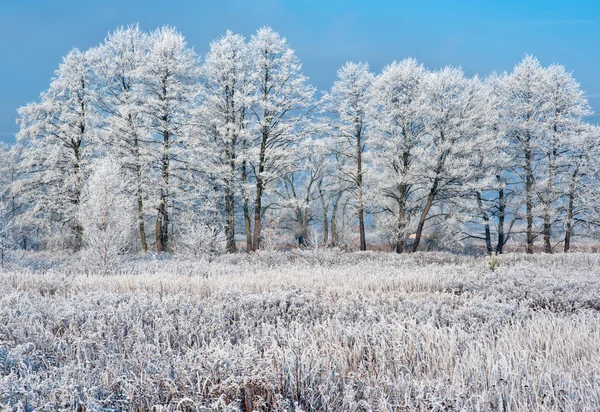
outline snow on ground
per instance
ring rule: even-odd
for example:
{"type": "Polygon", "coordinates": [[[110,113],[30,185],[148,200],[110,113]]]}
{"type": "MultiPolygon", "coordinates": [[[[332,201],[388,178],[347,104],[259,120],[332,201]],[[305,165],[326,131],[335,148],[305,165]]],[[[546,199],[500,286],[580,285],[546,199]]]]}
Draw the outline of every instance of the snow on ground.
{"type": "Polygon", "coordinates": [[[397,256],[389,253],[344,253],[332,251],[295,252],[262,252],[249,255],[228,255],[200,261],[142,259],[128,262],[110,270],[92,269],[72,260],[32,261],[0,272],[0,410],[152,410],[243,410],[600,410],[600,254],[576,254],[544,256],[502,255],[499,267],[493,272],[485,259],[434,253],[397,256]]]}

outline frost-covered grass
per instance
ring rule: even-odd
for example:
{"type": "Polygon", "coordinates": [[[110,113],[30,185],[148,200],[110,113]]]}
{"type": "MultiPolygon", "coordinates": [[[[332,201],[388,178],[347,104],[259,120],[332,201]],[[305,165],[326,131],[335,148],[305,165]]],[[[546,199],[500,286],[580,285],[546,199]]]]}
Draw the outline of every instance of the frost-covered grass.
{"type": "Polygon", "coordinates": [[[153,260],[130,261],[111,271],[95,271],[78,264],[58,262],[12,269],[0,274],[0,410],[72,410],[81,407],[88,410],[279,410],[600,410],[600,254],[576,254],[549,256],[508,255],[500,257],[500,266],[492,272],[484,259],[433,253],[399,256],[387,253],[344,254],[330,251],[298,253],[263,252],[258,254],[221,256],[211,261],[153,260]]]}

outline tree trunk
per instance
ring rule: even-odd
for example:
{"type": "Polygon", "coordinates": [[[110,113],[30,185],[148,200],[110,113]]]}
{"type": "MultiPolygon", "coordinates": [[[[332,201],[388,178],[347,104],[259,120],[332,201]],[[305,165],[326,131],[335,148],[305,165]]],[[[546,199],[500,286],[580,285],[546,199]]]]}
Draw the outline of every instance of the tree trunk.
{"type": "Polygon", "coordinates": [[[258,174],[256,177],[256,199],[254,209],[254,223],[253,244],[254,250],[258,250],[260,247],[260,243],[262,203],[262,197],[264,188],[263,175],[265,169],[266,157],[266,147],[269,134],[267,127],[265,126],[262,131],[261,148],[260,146],[259,161],[258,174]]]}
{"type": "Polygon", "coordinates": [[[160,253],[164,252],[164,246],[163,246],[161,233],[162,229],[162,224],[160,220],[161,219],[160,212],[159,212],[156,219],[155,230],[155,236],[156,250],[159,254],[160,253]]]}
{"type": "MultiPolygon", "coordinates": [[[[233,253],[237,252],[237,249],[235,241],[235,197],[234,188],[235,180],[234,182],[235,174],[235,159],[233,154],[226,146],[226,157],[230,167],[230,175],[227,179],[225,198],[225,206],[226,222],[225,226],[226,244],[227,253],[233,253]]],[[[226,142],[227,146],[228,142],[226,142]]]]}
{"type": "Polygon", "coordinates": [[[357,132],[356,142],[357,148],[357,178],[358,200],[358,211],[359,227],[360,251],[366,251],[366,237],[365,232],[364,211],[363,188],[362,163],[362,142],[361,129],[358,129],[357,132]]]}
{"type": "Polygon", "coordinates": [[[574,194],[572,190],[569,194],[569,202],[567,211],[567,215],[565,227],[564,250],[565,253],[569,252],[570,248],[570,242],[572,234],[572,225],[574,205],[574,194]]]}
{"type": "Polygon", "coordinates": [[[325,195],[322,189],[322,183],[320,180],[318,186],[319,191],[319,195],[323,211],[323,239],[322,239],[324,247],[328,244],[329,234],[328,207],[328,205],[325,199],[325,195]]]}
{"type": "Polygon", "coordinates": [[[235,241],[235,216],[234,195],[230,191],[231,187],[226,194],[225,198],[226,220],[225,228],[226,242],[226,249],[228,253],[236,253],[237,249],[235,241]]]}
{"type": "Polygon", "coordinates": [[[551,237],[551,230],[550,213],[547,207],[545,208],[544,219],[544,227],[543,231],[544,241],[544,252],[547,253],[552,253],[551,237]]]}
{"type": "Polygon", "coordinates": [[[229,175],[227,181],[225,205],[226,207],[226,223],[225,227],[226,237],[226,248],[228,253],[233,253],[237,252],[235,240],[235,180],[236,158],[236,153],[237,135],[235,129],[236,120],[235,113],[235,101],[234,96],[236,88],[226,85],[224,92],[226,97],[226,118],[227,130],[225,138],[225,153],[229,168],[229,175]]]}
{"type": "Polygon", "coordinates": [[[478,206],[480,210],[484,224],[485,239],[486,245],[487,253],[491,255],[493,251],[492,246],[491,240],[491,236],[489,222],[489,218],[488,214],[483,205],[481,194],[478,190],[476,194],[478,206]]]}
{"type": "Polygon", "coordinates": [[[505,221],[505,210],[506,206],[505,202],[504,189],[500,188],[498,191],[498,224],[497,228],[498,234],[498,241],[496,247],[496,254],[503,254],[503,247],[505,243],[504,223],[505,221]]]}
{"type": "Polygon", "coordinates": [[[339,235],[337,227],[337,214],[339,207],[339,203],[341,199],[341,194],[338,194],[334,203],[332,213],[330,226],[331,228],[331,246],[336,247],[339,243],[339,235]]]}
{"type": "Polygon", "coordinates": [[[135,158],[135,162],[134,167],[136,175],[136,191],[138,218],[138,224],[142,249],[146,253],[148,250],[147,239],[145,229],[145,218],[143,205],[142,172],[139,144],[138,136],[133,124],[133,119],[131,113],[128,116],[128,121],[133,134],[133,146],[135,158]]]}
{"type": "MultiPolygon", "coordinates": [[[[578,175],[579,169],[579,164],[574,171],[571,176],[571,181],[569,193],[569,202],[567,210],[567,216],[565,224],[565,228],[564,251],[565,253],[569,252],[570,248],[570,242],[572,234],[572,225],[574,212],[574,208],[575,190],[576,184],[575,182],[578,175]]],[[[579,155],[579,159],[580,161],[583,155],[579,155]]]]}
{"type": "Polygon", "coordinates": [[[253,241],[252,239],[253,246],[253,250],[257,250],[260,248],[260,244],[261,218],[261,209],[262,195],[257,193],[256,199],[254,207],[254,224],[253,241]]]}
{"type": "Polygon", "coordinates": [[[415,235],[415,239],[412,248],[413,253],[417,251],[422,235],[422,233],[427,216],[430,210],[436,195],[438,181],[436,179],[432,188],[429,194],[424,208],[420,216],[419,221],[415,235]]]}
{"type": "Polygon", "coordinates": [[[526,240],[526,254],[533,254],[533,243],[534,239],[533,232],[533,215],[532,194],[533,184],[532,161],[532,157],[530,149],[525,149],[525,157],[526,165],[525,163],[526,179],[525,185],[526,193],[526,240]]]}
{"type": "MultiPolygon", "coordinates": [[[[169,131],[164,129],[163,134],[162,174],[162,182],[160,192],[160,198],[158,211],[156,221],[156,251],[160,253],[168,251],[168,202],[169,172],[169,131]]],[[[163,119],[166,125],[167,119],[163,119]]]]}
{"type": "Polygon", "coordinates": [[[405,197],[406,185],[402,184],[400,190],[399,208],[398,215],[398,224],[397,231],[398,229],[396,244],[396,253],[403,253],[406,245],[405,244],[406,217],[406,204],[405,197]]]}
{"type": "MultiPolygon", "coordinates": [[[[80,137],[78,141],[73,140],[74,161],[74,165],[76,181],[72,201],[79,212],[81,202],[81,197],[83,182],[82,172],[81,168],[80,149],[81,141],[82,141],[85,128],[83,122],[80,126],[80,137]]],[[[75,240],[74,249],[76,252],[82,249],[83,229],[81,213],[77,213],[75,220],[75,240]]]]}
{"type": "Polygon", "coordinates": [[[244,157],[242,163],[242,192],[243,202],[242,206],[244,217],[245,230],[246,238],[246,251],[250,253],[253,249],[252,238],[252,228],[250,212],[249,200],[249,196],[247,192],[248,175],[247,164],[246,155],[247,157],[247,144],[245,139],[243,142],[243,149],[244,157]]]}
{"type": "MultiPolygon", "coordinates": [[[[425,206],[420,216],[418,225],[415,234],[415,238],[412,250],[413,253],[417,251],[422,235],[423,228],[429,212],[437,194],[438,186],[440,182],[440,176],[444,165],[447,152],[442,152],[439,157],[436,168],[435,178],[429,193],[427,199],[425,206]]],[[[441,140],[444,141],[444,136],[442,132],[441,136],[441,140]]]]}

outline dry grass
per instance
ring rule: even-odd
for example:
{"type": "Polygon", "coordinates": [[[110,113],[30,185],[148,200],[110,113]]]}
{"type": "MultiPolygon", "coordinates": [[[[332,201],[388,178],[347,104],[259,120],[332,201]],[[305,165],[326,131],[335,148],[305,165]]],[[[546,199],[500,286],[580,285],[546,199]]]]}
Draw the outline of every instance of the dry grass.
{"type": "Polygon", "coordinates": [[[71,261],[36,262],[0,274],[0,409],[6,410],[271,410],[600,410],[600,255],[584,254],[545,256],[506,255],[493,273],[483,259],[440,254],[395,255],[371,252],[351,254],[323,251],[300,253],[266,253],[218,257],[213,261],[145,260],[128,262],[109,271],[92,270],[71,261]]]}

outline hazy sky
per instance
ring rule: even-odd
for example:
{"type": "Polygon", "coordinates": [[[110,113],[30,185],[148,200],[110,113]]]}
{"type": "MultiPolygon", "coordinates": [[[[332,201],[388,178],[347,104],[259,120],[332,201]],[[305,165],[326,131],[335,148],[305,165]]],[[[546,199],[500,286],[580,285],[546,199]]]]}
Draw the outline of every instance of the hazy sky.
{"type": "Polygon", "coordinates": [[[229,1],[145,0],[141,1],[115,0],[0,0],[0,139],[11,142],[17,129],[15,122],[16,108],[38,98],[40,92],[46,88],[62,57],[73,47],[85,49],[102,41],[108,32],[123,24],[138,23],[147,31],[165,24],[176,26],[200,55],[206,53],[210,41],[224,34],[227,29],[249,36],[259,27],[269,25],[286,37],[303,63],[304,71],[319,90],[329,89],[337,70],[346,60],[368,61],[374,71],[379,72],[386,63],[412,56],[431,69],[450,64],[461,66],[468,75],[486,75],[494,71],[510,70],[526,53],[535,55],[543,64],[560,63],[572,71],[588,95],[594,109],[600,113],[600,1],[540,1],[461,1],[457,0],[421,1],[291,1],[263,0],[229,1]]]}

